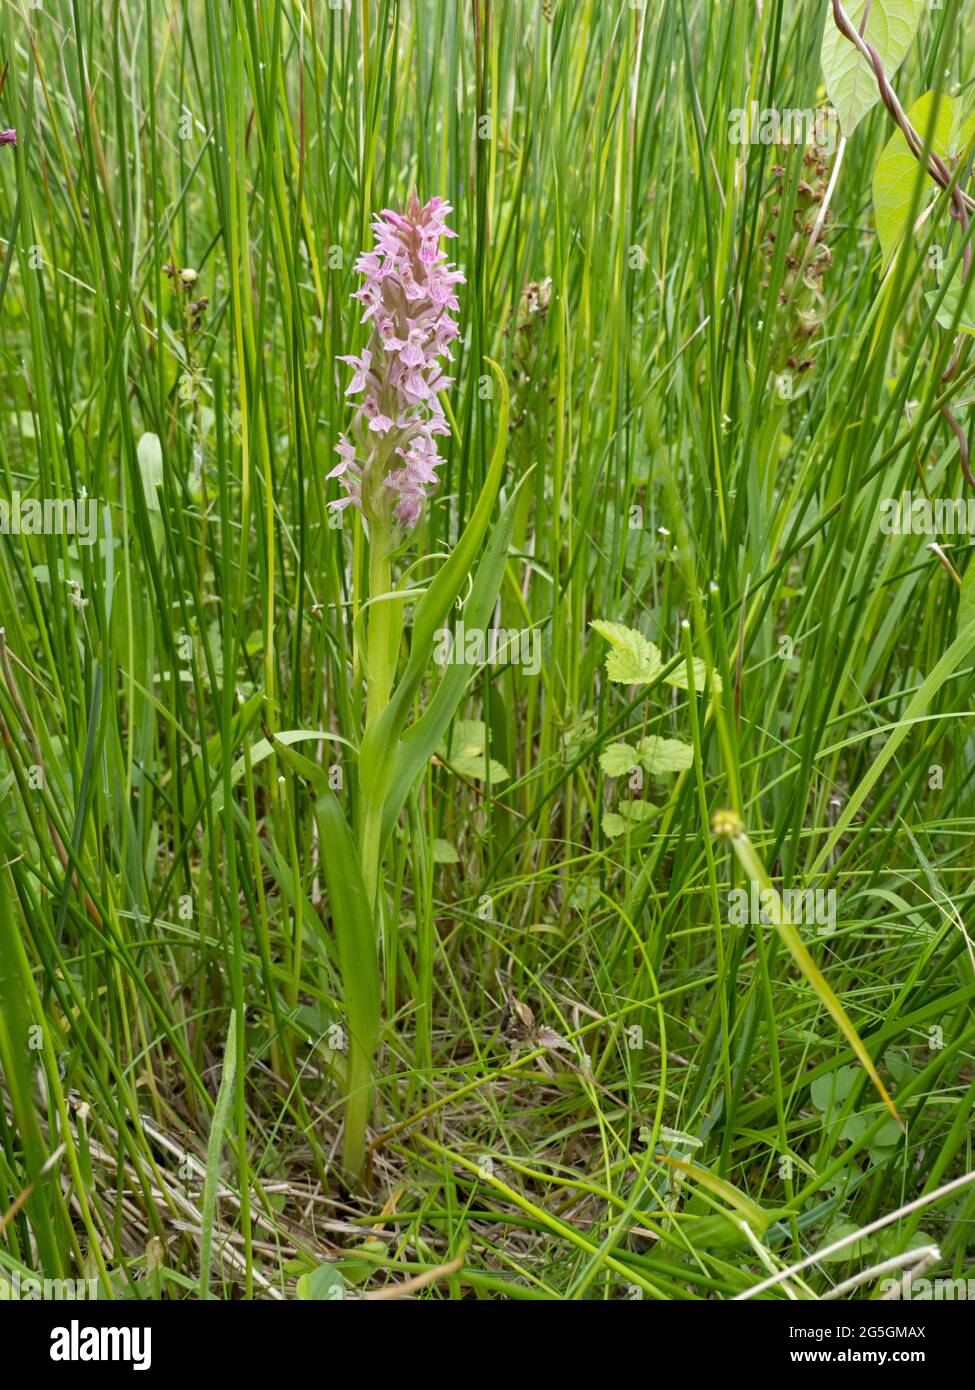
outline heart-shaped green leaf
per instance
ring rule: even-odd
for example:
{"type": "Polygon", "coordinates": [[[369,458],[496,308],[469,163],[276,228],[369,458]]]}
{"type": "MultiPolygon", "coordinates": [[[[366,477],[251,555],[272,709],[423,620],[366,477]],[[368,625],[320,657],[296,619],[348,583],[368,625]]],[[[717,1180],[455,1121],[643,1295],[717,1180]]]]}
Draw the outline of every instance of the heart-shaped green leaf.
{"type": "MultiPolygon", "coordinates": [[[[863,118],[880,99],[876,76],[871,66],[850,39],[840,32],[835,23],[832,4],[827,0],[826,19],[821,55],[821,64],[828,95],[837,112],[843,134],[849,138],[863,118]]],[[[908,53],[928,0],[871,0],[864,38],[879,52],[887,78],[892,77],[908,53]]],[[[844,10],[854,28],[860,32],[867,0],[847,0],[844,10]]]]}
{"type": "MultiPolygon", "coordinates": [[[[915,222],[940,192],[925,168],[912,154],[901,131],[895,130],[878,161],[873,177],[873,194],[876,224],[885,262],[889,261],[902,237],[909,232],[912,208],[916,207],[915,222]]],[[[975,119],[963,120],[961,102],[942,94],[935,110],[935,92],[927,92],[908,109],[908,118],[923,140],[929,141],[934,152],[946,160],[965,150],[975,134],[975,119]]]]}

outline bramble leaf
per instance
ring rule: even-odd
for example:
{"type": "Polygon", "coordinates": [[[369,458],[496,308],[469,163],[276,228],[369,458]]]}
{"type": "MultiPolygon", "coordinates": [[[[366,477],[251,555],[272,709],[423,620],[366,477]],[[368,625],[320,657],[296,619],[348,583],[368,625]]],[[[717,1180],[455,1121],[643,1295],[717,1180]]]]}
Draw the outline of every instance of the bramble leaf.
{"type": "Polygon", "coordinates": [[[606,660],[607,675],[611,681],[627,684],[645,684],[651,682],[659,672],[663,663],[659,648],[637,631],[619,623],[595,620],[589,624],[593,629],[611,643],[611,649],[606,660]]]}
{"type": "Polygon", "coordinates": [[[604,773],[612,778],[627,774],[640,764],[640,755],[629,745],[621,742],[617,742],[608,745],[603,751],[600,757],[600,766],[604,773]]]}
{"type": "MultiPolygon", "coordinates": [[[[700,694],[706,690],[707,669],[703,660],[699,658],[693,658],[693,676],[695,693],[700,694]]],[[[668,683],[680,689],[689,690],[689,684],[686,664],[677,668],[665,678],[668,683]]],[[[711,687],[712,693],[719,694],[722,690],[721,676],[712,669],[711,678],[711,687]]]]}
{"type": "Polygon", "coordinates": [[[636,799],[620,803],[616,813],[610,812],[604,813],[602,820],[603,833],[609,838],[616,838],[626,833],[627,829],[635,828],[651,819],[658,809],[651,803],[644,800],[636,799]]]}
{"type": "Polygon", "coordinates": [[[437,754],[459,774],[477,780],[487,780],[489,766],[492,785],[509,779],[509,772],[500,761],[486,758],[487,732],[482,720],[457,720],[452,727],[448,740],[440,745],[437,754]]]}
{"type": "Polygon", "coordinates": [[[654,735],[643,739],[638,746],[640,760],[648,773],[658,775],[684,771],[693,765],[694,749],[680,740],[665,738],[654,735]]]}

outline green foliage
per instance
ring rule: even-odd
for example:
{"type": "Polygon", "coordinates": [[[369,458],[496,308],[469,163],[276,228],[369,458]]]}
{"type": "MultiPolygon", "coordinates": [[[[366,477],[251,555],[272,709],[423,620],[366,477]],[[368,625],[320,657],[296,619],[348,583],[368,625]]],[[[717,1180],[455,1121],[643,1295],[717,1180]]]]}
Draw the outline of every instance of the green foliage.
{"type": "MultiPolygon", "coordinates": [[[[968,533],[887,533],[879,520],[890,498],[970,499],[945,407],[972,434],[971,298],[960,306],[964,230],[904,142],[865,67],[824,3],[451,3],[138,5],[0,10],[0,128],[17,128],[17,145],[0,144],[0,501],[85,498],[97,505],[98,539],[9,529],[0,539],[0,1270],[88,1276],[114,1298],[517,1300],[729,1300],[815,1256],[762,1298],[876,1297],[870,1263],[935,1245],[938,1273],[971,1278],[974,980],[966,930],[973,911],[975,585],[968,533]],[[355,266],[376,209],[400,205],[412,188],[453,202],[451,255],[464,269],[441,483],[409,548],[389,556],[388,597],[376,604],[367,531],[353,511],[335,516],[334,447],[349,418],[343,356],[364,343],[355,266]],[[820,103],[822,34],[847,144],[734,145],[725,116],[751,97],[782,111],[820,103]],[[835,923],[732,921],[728,897],[752,872],[710,830],[712,819],[750,843],[774,892],[836,891],[835,923]],[[532,633],[538,664],[436,665],[437,632],[462,621],[468,630],[532,633]],[[369,630],[377,613],[392,700],[369,728],[369,630]]],[[[924,135],[927,89],[943,86],[938,142],[970,197],[970,0],[925,9],[874,2],[869,23],[900,101],[924,135]]]]}
{"type": "MultiPolygon", "coordinates": [[[[937,191],[927,172],[907,146],[902,132],[896,130],[888,141],[877,163],[873,179],[873,195],[876,224],[885,260],[889,260],[903,235],[909,231],[912,211],[914,225],[926,214],[937,191]]],[[[975,138],[975,118],[963,122],[961,102],[947,95],[927,92],[907,110],[907,118],[927,145],[944,159],[956,159],[975,138]]]]}
{"type": "Polygon", "coordinates": [[[614,682],[629,684],[647,684],[655,680],[663,665],[659,648],[640,633],[622,624],[596,620],[590,623],[591,628],[609,642],[611,647],[606,659],[606,669],[609,679],[614,682]]]}
{"type": "MultiPolygon", "coordinates": [[[[831,0],[822,5],[826,18],[821,55],[821,60],[828,96],[838,114],[843,133],[849,138],[864,117],[880,100],[876,77],[868,61],[837,28],[833,21],[831,0]]],[[[928,7],[927,0],[850,0],[843,7],[853,27],[860,32],[867,3],[870,9],[863,37],[878,53],[888,76],[893,77],[911,47],[921,18],[928,7]]]]}

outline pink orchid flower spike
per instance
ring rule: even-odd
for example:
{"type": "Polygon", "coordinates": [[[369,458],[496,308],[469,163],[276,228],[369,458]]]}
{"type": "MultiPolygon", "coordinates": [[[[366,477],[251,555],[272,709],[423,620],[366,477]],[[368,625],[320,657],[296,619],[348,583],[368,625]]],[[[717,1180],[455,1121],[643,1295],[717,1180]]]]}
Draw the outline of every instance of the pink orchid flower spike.
{"type": "Polygon", "coordinates": [[[458,336],[458,323],[450,315],[459,311],[456,289],[465,279],[441,249],[441,239],[457,235],[445,223],[452,206],[436,196],[423,206],[412,192],[404,212],[386,209],[373,219],[374,247],[360,256],[355,265],[364,282],[354,295],[365,306],[361,322],[371,324],[370,340],[361,354],[339,357],[354,370],[345,395],[361,398],[348,435],[342,435],[336,449],[341,461],[327,476],[337,478],[347,495],[329,504],[334,510],[354,505],[370,523],[389,524],[391,514],[402,526],[415,527],[424,505],[439,481],[436,469],[442,461],[434,439],[451,433],[436,395],[453,384],[443,373],[440,362],[452,360],[449,344],[458,336]]]}

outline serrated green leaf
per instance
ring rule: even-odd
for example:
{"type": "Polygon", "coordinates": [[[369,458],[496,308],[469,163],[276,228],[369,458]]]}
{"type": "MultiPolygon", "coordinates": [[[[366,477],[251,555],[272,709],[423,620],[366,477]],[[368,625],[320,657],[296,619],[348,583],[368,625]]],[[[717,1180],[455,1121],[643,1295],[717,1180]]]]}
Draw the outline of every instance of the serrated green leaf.
{"type": "Polygon", "coordinates": [[[658,775],[683,771],[693,766],[694,749],[680,740],[664,738],[654,735],[643,738],[638,746],[641,762],[646,771],[652,775],[658,775]]]}
{"type": "Polygon", "coordinates": [[[487,780],[489,767],[491,783],[495,784],[508,780],[510,774],[504,765],[496,759],[487,759],[486,752],[487,735],[485,724],[478,720],[457,720],[452,727],[448,739],[438,749],[439,756],[461,775],[477,780],[487,780]]]}
{"type": "MultiPolygon", "coordinates": [[[[699,658],[693,658],[693,676],[695,693],[700,694],[706,691],[707,669],[703,660],[699,658]]],[[[677,668],[665,678],[668,683],[680,689],[689,690],[689,685],[687,668],[686,663],[677,668]]],[[[722,682],[719,674],[712,670],[711,677],[711,689],[713,694],[719,694],[722,690],[722,682]]]]}
{"type": "MultiPolygon", "coordinates": [[[[858,124],[880,99],[876,78],[871,67],[852,42],[837,29],[830,4],[825,4],[826,18],[821,54],[821,64],[828,95],[837,112],[843,134],[850,137],[858,124]]],[[[872,0],[864,37],[878,52],[888,78],[892,78],[910,49],[927,0],[872,0]]],[[[860,32],[867,0],[847,0],[844,9],[853,27],[860,32]]]]}
{"type": "Polygon", "coordinates": [[[446,746],[449,751],[459,754],[475,752],[484,754],[487,738],[485,721],[460,719],[455,721],[451,727],[446,746]]]}
{"type": "Polygon", "coordinates": [[[462,776],[476,780],[487,781],[489,776],[488,769],[490,767],[490,780],[492,784],[498,784],[509,779],[510,774],[507,769],[502,763],[495,759],[486,760],[483,755],[462,755],[449,759],[450,763],[456,772],[462,776]]]}
{"type": "Polygon", "coordinates": [[[590,623],[591,628],[611,643],[611,649],[606,660],[607,675],[611,681],[627,684],[647,684],[656,677],[663,664],[659,648],[637,631],[622,624],[600,620],[595,620],[590,623]]]}
{"type": "Polygon", "coordinates": [[[599,760],[601,769],[608,776],[615,777],[627,774],[639,765],[640,758],[636,751],[629,745],[621,742],[617,742],[608,745],[603,751],[599,760]]]}
{"type": "Polygon", "coordinates": [[[605,812],[602,819],[603,832],[609,838],[616,838],[626,833],[627,829],[631,829],[647,822],[654,816],[657,808],[650,802],[640,799],[620,802],[617,812],[605,812]]]}

